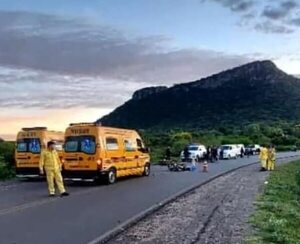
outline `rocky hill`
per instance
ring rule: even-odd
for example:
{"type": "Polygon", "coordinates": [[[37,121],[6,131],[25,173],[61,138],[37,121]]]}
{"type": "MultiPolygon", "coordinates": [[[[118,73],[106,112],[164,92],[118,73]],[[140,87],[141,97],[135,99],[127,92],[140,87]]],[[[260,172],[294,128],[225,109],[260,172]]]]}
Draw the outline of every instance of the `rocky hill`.
{"type": "Polygon", "coordinates": [[[145,88],[134,93],[133,98],[118,108],[108,115],[99,120],[102,124],[113,126],[144,129],[153,128],[163,129],[168,128],[213,128],[231,125],[242,125],[246,123],[259,122],[290,121],[300,120],[300,79],[285,73],[276,67],[276,65],[270,61],[257,61],[242,66],[213,75],[207,78],[201,79],[193,82],[180,84],[169,88],[165,87],[157,87],[145,88]]]}

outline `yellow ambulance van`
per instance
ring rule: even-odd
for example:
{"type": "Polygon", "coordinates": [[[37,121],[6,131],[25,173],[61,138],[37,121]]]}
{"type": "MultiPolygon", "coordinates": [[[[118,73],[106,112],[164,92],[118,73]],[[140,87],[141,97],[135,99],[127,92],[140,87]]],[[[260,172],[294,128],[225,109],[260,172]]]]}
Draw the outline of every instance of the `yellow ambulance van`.
{"type": "Polygon", "coordinates": [[[109,184],[115,183],[116,179],[120,177],[135,175],[140,175],[149,176],[150,172],[150,157],[148,151],[137,131],[117,128],[104,127],[96,123],[75,123],[77,124],[72,124],[65,130],[65,141],[63,159],[63,175],[65,179],[73,180],[98,180],[104,179],[109,184]]]}
{"type": "Polygon", "coordinates": [[[16,173],[17,177],[24,178],[39,177],[39,163],[41,150],[46,148],[49,141],[54,141],[56,144],[56,149],[58,152],[60,157],[62,157],[63,146],[64,142],[64,132],[52,131],[48,130],[47,127],[33,127],[31,128],[24,128],[17,134],[15,155],[16,167],[16,173]]]}

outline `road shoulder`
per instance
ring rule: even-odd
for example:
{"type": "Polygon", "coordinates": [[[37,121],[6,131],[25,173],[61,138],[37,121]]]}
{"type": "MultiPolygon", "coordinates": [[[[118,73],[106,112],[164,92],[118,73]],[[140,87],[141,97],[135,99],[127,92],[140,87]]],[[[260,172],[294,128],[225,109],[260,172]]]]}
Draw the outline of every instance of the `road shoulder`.
{"type": "Polygon", "coordinates": [[[260,192],[268,174],[267,172],[259,172],[258,164],[238,170],[215,180],[205,185],[167,205],[152,215],[135,225],[109,242],[110,243],[215,243],[243,243],[250,230],[247,220],[254,210],[253,203],[256,199],[256,195],[260,192]]]}

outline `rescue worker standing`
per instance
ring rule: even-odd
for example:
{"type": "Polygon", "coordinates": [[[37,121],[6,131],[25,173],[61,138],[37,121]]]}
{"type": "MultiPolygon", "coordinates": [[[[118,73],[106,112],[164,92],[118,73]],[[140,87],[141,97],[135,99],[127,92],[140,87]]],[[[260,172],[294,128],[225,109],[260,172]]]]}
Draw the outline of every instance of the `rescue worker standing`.
{"type": "Polygon", "coordinates": [[[65,191],[63,180],[61,173],[61,169],[62,165],[57,152],[55,149],[55,142],[51,141],[47,143],[47,149],[42,151],[39,164],[40,174],[42,174],[46,173],[47,182],[48,184],[49,196],[51,197],[55,196],[55,188],[54,181],[55,181],[61,196],[67,196],[70,194],[65,191]],[[44,171],[45,168],[45,173],[44,171]]]}
{"type": "Polygon", "coordinates": [[[268,149],[264,146],[262,146],[260,150],[259,158],[261,162],[261,171],[266,171],[267,167],[268,153],[268,149]]]}
{"type": "Polygon", "coordinates": [[[271,144],[268,149],[268,154],[267,169],[270,170],[270,171],[275,169],[276,153],[275,149],[271,144]]]}

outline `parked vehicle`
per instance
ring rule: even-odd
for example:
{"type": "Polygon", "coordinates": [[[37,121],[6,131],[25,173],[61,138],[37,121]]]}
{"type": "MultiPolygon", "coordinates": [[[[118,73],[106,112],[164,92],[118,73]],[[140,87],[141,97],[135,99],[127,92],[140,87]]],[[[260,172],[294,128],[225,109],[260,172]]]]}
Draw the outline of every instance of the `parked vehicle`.
{"type": "Polygon", "coordinates": [[[31,178],[40,177],[39,170],[39,162],[40,158],[41,150],[46,148],[47,143],[50,141],[55,141],[57,151],[60,157],[62,157],[63,146],[64,140],[64,132],[52,131],[48,130],[47,127],[33,127],[31,128],[24,128],[17,134],[16,145],[15,157],[16,165],[16,176],[20,178],[31,178]]]}
{"type": "Polygon", "coordinates": [[[239,148],[235,145],[222,145],[221,148],[221,158],[224,159],[232,159],[232,158],[236,159],[240,154],[239,148]]]}
{"type": "Polygon", "coordinates": [[[246,146],[245,150],[245,154],[248,155],[254,155],[259,154],[260,150],[260,145],[254,144],[246,146]]]}
{"type": "Polygon", "coordinates": [[[105,179],[108,184],[114,184],[117,178],[125,176],[140,175],[149,176],[150,172],[150,158],[148,149],[144,145],[143,141],[136,131],[116,128],[104,127],[96,123],[78,123],[76,124],[72,124],[66,129],[64,153],[63,157],[64,163],[63,175],[66,179],[75,180],[92,180],[105,179]]]}
{"type": "MultiPolygon", "coordinates": [[[[207,150],[205,146],[200,144],[192,144],[188,146],[188,150],[189,154],[188,158],[190,162],[192,159],[196,159],[194,160],[199,161],[204,158],[206,153],[207,153],[207,150]]],[[[181,160],[184,161],[185,159],[184,151],[182,151],[181,154],[181,160]]]]}

